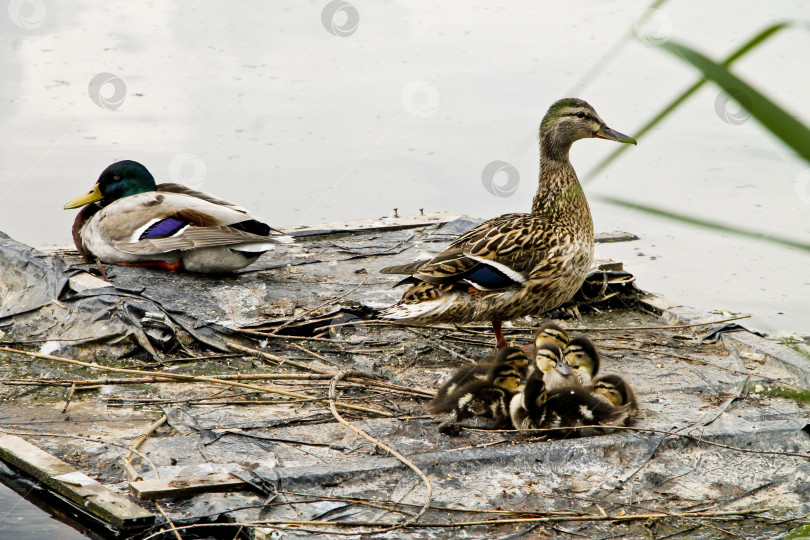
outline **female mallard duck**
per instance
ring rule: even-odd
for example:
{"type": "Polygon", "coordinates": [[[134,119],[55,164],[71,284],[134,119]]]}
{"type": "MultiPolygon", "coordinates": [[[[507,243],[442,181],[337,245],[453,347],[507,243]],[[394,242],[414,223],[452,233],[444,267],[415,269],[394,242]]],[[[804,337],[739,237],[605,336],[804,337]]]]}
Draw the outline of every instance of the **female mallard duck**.
{"type": "Polygon", "coordinates": [[[406,321],[413,324],[458,323],[492,321],[498,349],[507,346],[500,327],[502,321],[541,313],[557,307],[570,299],[582,285],[593,259],[593,224],[586,198],[569,159],[571,144],[580,139],[593,137],[634,144],[635,140],[608,127],[588,103],[577,98],[565,98],[554,103],[543,118],[540,128],[540,168],[538,188],[529,214],[506,214],[483,223],[456,239],[446,251],[431,259],[384,269],[382,273],[411,275],[399,283],[412,285],[397,304],[381,311],[382,318],[406,321]]]}
{"type": "Polygon", "coordinates": [[[579,385],[578,381],[570,369],[562,354],[562,352],[558,346],[552,343],[547,343],[536,348],[534,362],[527,371],[527,381],[535,373],[539,373],[542,377],[546,387],[549,391],[573,385],[579,385]]]}
{"type": "Polygon", "coordinates": [[[529,359],[525,352],[520,349],[513,347],[507,347],[499,351],[494,357],[490,355],[484,358],[478,363],[462,367],[446,382],[440,387],[434,400],[438,403],[444,402],[447,396],[453,394],[460,386],[468,384],[475,381],[482,381],[486,380],[491,369],[496,363],[503,363],[508,365],[515,369],[518,373],[523,373],[529,363],[529,359]]]}
{"type": "Polygon", "coordinates": [[[459,426],[493,429],[509,426],[509,402],[517,390],[521,377],[517,369],[505,362],[499,357],[489,370],[486,380],[472,380],[458,387],[455,391],[441,399],[434,399],[429,405],[429,411],[435,414],[451,413],[450,420],[443,422],[439,427],[440,432],[448,434],[456,434],[459,426]]]}
{"type": "Polygon", "coordinates": [[[593,382],[594,393],[605,398],[613,405],[617,407],[627,407],[631,412],[631,419],[634,418],[638,410],[638,403],[634,394],[630,386],[620,376],[613,374],[608,374],[596,378],[593,382]]]}
{"type": "Polygon", "coordinates": [[[592,341],[586,337],[582,336],[572,339],[565,348],[563,354],[568,364],[583,386],[592,387],[592,381],[598,372],[600,365],[600,357],[592,341]]]}
{"type": "Polygon", "coordinates": [[[278,243],[287,243],[292,240],[250,216],[244,208],[225,200],[172,183],[156,184],[154,178],[144,166],[134,161],[126,160],[112,164],[104,170],[91,191],[67,203],[65,210],[85,206],[76,217],[73,227],[74,241],[79,252],[88,259],[97,258],[103,262],[158,267],[174,270],[184,269],[196,272],[229,272],[245,267],[278,243]]]}

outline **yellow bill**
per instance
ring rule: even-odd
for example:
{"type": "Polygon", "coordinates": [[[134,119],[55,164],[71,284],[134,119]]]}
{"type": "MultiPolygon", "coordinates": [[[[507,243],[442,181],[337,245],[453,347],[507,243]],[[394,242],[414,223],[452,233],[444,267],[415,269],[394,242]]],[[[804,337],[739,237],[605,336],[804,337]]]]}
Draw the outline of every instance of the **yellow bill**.
{"type": "Polygon", "coordinates": [[[64,209],[71,209],[78,208],[97,201],[101,200],[103,197],[98,184],[95,184],[92,190],[86,194],[80,196],[65,204],[64,209]]]}

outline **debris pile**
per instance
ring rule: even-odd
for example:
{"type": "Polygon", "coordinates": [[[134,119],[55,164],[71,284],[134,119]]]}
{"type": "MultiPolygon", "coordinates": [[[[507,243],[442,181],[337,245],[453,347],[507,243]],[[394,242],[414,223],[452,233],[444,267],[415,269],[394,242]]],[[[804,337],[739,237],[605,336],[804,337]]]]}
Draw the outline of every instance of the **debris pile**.
{"type": "Polygon", "coordinates": [[[663,536],[706,529],[748,537],[789,532],[808,511],[806,478],[810,477],[810,430],[806,406],[810,367],[803,355],[744,330],[733,318],[704,314],[640,292],[619,263],[607,263],[591,276],[575,302],[541,319],[518,321],[503,330],[512,345],[530,345],[537,329],[551,318],[574,335],[585,335],[599,348],[604,372],[619,373],[631,385],[640,406],[636,423],[603,435],[545,441],[508,430],[461,429],[458,437],[444,436],[425,408],[440,384],[461,367],[476,362],[493,351],[492,331],[484,326],[414,328],[373,319],[375,311],[396,301],[400,293],[378,269],[439,251],[474,220],[423,216],[420,221],[297,233],[299,243],[230,276],[200,276],[140,268],[89,265],[68,250],[44,254],[0,236],[0,400],[0,457],[20,475],[33,476],[77,505],[103,489],[107,510],[85,508],[109,525],[141,538],[227,530],[230,537],[264,538],[281,529],[288,537],[369,532],[382,536],[456,537],[461,527],[467,536],[484,538],[537,531],[596,538],[614,534],[663,536]],[[31,454],[23,444],[31,444],[63,464],[37,467],[8,457],[31,454]]]}

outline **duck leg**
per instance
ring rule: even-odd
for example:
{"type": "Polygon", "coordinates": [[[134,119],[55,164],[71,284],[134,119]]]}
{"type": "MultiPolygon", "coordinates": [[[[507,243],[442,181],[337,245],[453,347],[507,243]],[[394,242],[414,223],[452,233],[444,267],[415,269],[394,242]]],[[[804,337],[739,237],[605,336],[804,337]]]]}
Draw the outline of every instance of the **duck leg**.
{"type": "Polygon", "coordinates": [[[496,350],[499,350],[503,348],[507,347],[507,343],[503,335],[502,328],[502,321],[493,321],[492,324],[496,339],[496,350]]]}
{"type": "Polygon", "coordinates": [[[183,269],[182,261],[178,261],[171,263],[164,261],[146,261],[142,262],[124,262],[118,263],[123,266],[147,267],[160,268],[171,271],[178,271],[183,269]]]}

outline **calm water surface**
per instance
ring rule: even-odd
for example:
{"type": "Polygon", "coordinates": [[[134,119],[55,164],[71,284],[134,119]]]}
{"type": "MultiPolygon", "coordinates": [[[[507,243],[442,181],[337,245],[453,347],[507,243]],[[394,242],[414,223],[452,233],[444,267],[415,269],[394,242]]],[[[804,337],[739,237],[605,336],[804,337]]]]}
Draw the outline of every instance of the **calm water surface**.
{"type": "MultiPolygon", "coordinates": [[[[281,226],[373,217],[426,210],[452,210],[480,217],[527,210],[537,183],[536,133],[540,118],[552,101],[572,93],[591,102],[611,127],[630,134],[697,78],[693,71],[647,43],[633,39],[607,59],[605,54],[631,30],[643,10],[637,1],[577,2],[442,2],[356,2],[341,11],[324,1],[212,3],[182,2],[122,3],[37,1],[0,15],[0,45],[4,53],[0,97],[0,230],[33,245],[68,244],[74,212],[62,211],[62,204],[88,188],[107,164],[126,157],[145,163],[160,181],[179,180],[241,202],[272,223],[281,226]],[[494,196],[482,186],[482,169],[495,159],[511,164],[521,182],[512,196],[494,196]]],[[[810,235],[810,168],[731,104],[717,112],[720,91],[709,83],[670,118],[587,186],[597,230],[625,229],[641,236],[640,242],[598,247],[599,255],[622,259],[637,276],[641,287],[702,309],[753,313],[755,326],[769,331],[810,329],[808,253],[686,226],[600,202],[599,195],[611,195],[710,220],[805,242],[810,235]]],[[[703,4],[669,1],[651,26],[635,25],[648,42],[671,39],[690,44],[719,60],[773,20],[810,19],[810,5],[803,1],[743,2],[729,0],[703,4]]],[[[805,64],[810,31],[790,28],[738,62],[734,70],[808,124],[810,80],[805,64]]],[[[610,141],[590,140],[575,144],[571,158],[581,177],[615,146],[610,141]]]]}
{"type": "Polygon", "coordinates": [[[55,520],[47,513],[6,486],[0,483],[0,538],[10,540],[81,540],[88,537],[65,524],[55,520]]]}

